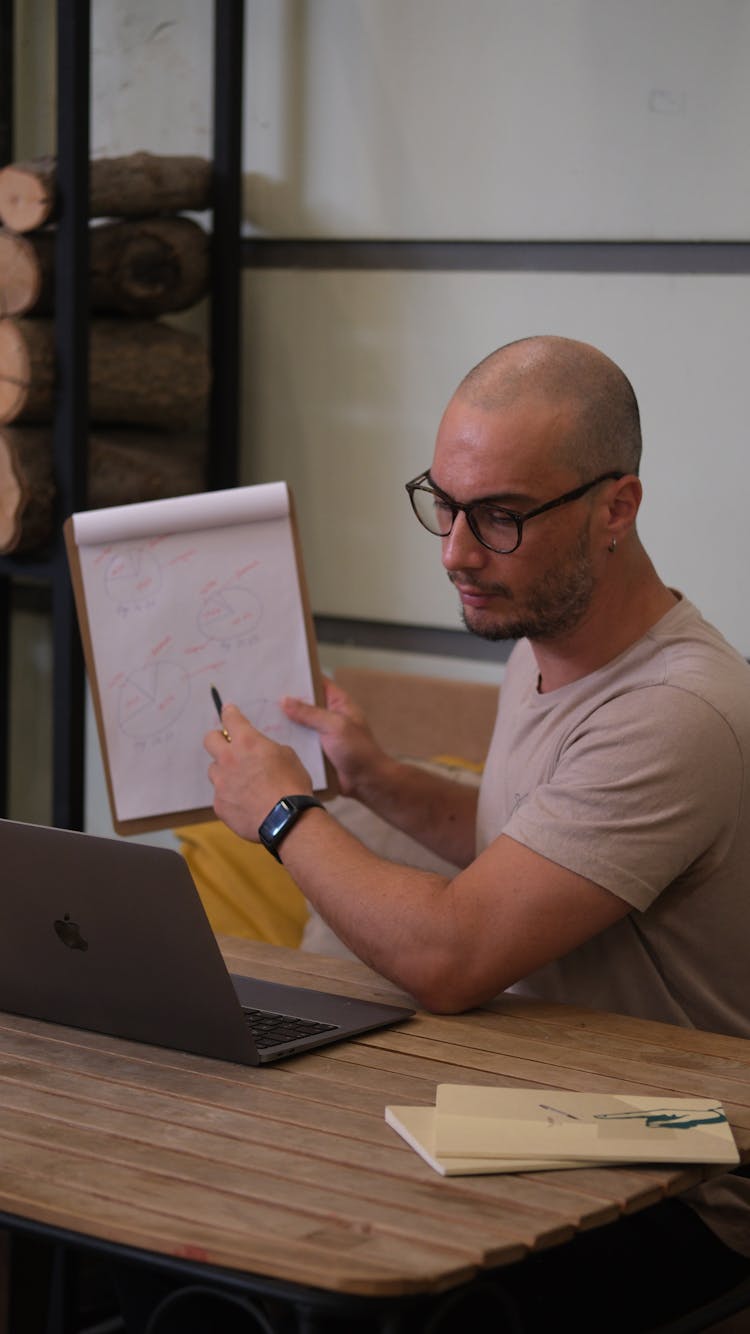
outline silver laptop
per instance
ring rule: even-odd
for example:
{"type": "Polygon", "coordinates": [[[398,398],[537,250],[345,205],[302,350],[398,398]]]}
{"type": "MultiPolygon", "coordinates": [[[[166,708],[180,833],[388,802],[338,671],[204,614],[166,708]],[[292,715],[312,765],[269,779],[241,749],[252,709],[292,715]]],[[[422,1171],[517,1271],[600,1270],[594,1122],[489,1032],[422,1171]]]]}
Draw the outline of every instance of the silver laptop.
{"type": "Polygon", "coordinates": [[[412,1010],[229,974],[186,863],[177,851],[36,825],[0,820],[3,925],[0,934],[0,1010],[248,1065],[266,1063],[410,1018],[412,1010]]]}

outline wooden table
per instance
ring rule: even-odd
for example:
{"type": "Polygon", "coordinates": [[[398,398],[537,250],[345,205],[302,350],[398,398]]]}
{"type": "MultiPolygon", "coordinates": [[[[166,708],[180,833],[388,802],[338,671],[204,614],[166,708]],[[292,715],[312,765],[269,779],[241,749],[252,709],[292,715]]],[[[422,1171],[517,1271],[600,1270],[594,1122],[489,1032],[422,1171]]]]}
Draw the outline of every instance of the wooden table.
{"type": "MultiPolygon", "coordinates": [[[[487,1270],[520,1260],[531,1249],[551,1246],[685,1189],[713,1173],[701,1167],[603,1168],[444,1179],[432,1171],[383,1120],[385,1103],[432,1103],[438,1082],[469,1082],[721,1098],[745,1162],[750,1158],[750,1042],[601,1013],[508,997],[470,1015],[443,1017],[421,1014],[402,1025],[264,1069],[246,1068],[11,1016],[0,1016],[0,1210],[7,1221],[105,1248],[114,1247],[206,1276],[217,1269],[257,1290],[308,1296],[305,1329],[332,1302],[362,1302],[392,1315],[398,1304],[453,1289],[487,1270]]],[[[359,965],[243,941],[223,940],[222,945],[231,970],[376,998],[402,999],[396,989],[359,965]]]]}

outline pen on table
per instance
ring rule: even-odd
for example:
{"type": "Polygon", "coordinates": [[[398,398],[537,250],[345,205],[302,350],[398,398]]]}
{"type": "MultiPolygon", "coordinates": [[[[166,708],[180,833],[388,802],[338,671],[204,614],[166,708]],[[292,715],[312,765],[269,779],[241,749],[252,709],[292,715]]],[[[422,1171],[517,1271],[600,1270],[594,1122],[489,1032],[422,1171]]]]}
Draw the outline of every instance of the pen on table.
{"type": "Polygon", "coordinates": [[[221,725],[222,734],[227,742],[231,742],[231,737],[224,725],[222,719],[222,712],[223,704],[219,693],[215,686],[211,684],[210,688],[212,697],[221,725]]]}

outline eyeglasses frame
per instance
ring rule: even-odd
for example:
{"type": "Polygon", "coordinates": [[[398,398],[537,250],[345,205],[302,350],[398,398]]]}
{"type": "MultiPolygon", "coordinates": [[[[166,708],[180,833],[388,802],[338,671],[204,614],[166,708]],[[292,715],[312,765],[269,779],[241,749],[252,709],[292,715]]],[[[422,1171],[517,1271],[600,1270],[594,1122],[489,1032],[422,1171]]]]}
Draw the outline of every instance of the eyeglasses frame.
{"type": "Polygon", "coordinates": [[[458,502],[435,485],[430,476],[429,469],[405,485],[414,513],[424,528],[433,535],[447,537],[451,533],[458,513],[463,512],[473,535],[482,546],[496,554],[509,555],[521,546],[524,525],[529,519],[579,499],[595,486],[606,480],[620,480],[627,474],[621,471],[609,471],[574,489],[525,513],[515,511],[500,503],[495,506],[516,523],[517,539],[515,546],[502,550],[493,547],[482,538],[475,525],[472,512],[475,507],[493,503],[501,498],[491,495],[464,503],[458,502]],[[451,525],[446,533],[433,533],[424,522],[417,511],[414,499],[414,491],[422,491],[437,495],[452,511],[451,525]]]}

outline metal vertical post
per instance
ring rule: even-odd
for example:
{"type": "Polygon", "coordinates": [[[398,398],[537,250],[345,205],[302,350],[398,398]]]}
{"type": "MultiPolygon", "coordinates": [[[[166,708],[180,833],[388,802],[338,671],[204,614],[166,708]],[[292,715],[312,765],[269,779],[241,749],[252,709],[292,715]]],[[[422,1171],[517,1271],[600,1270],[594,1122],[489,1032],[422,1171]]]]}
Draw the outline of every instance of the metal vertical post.
{"type": "Polygon", "coordinates": [[[0,0],[0,167],[13,160],[14,98],[14,0],[0,0]]]}
{"type": "Polygon", "coordinates": [[[212,248],[211,350],[213,379],[211,400],[208,481],[210,488],[233,486],[237,482],[241,321],[240,263],[242,116],[244,18],[244,0],[215,0],[214,17],[213,239],[212,248]]]}
{"type": "Polygon", "coordinates": [[[82,830],[84,818],[84,731],[85,675],[74,603],[62,536],[62,521],[74,511],[85,507],[88,428],[88,370],[89,298],[88,253],[90,72],[91,20],[89,0],[57,0],[57,178],[60,213],[56,244],[55,310],[57,390],[54,436],[54,456],[58,503],[58,524],[53,561],[53,643],[54,663],[53,708],[53,824],[82,830]]]}
{"type": "MultiPolygon", "coordinates": [[[[0,573],[0,816],[7,815],[9,780],[10,750],[10,653],[11,631],[11,579],[0,573]]],[[[14,0],[0,0],[0,167],[11,161],[13,157],[14,89],[14,0]]]]}
{"type": "Polygon", "coordinates": [[[6,817],[8,810],[10,775],[10,658],[11,614],[10,579],[0,573],[0,817],[6,817]]]}

